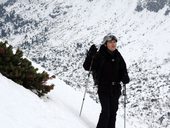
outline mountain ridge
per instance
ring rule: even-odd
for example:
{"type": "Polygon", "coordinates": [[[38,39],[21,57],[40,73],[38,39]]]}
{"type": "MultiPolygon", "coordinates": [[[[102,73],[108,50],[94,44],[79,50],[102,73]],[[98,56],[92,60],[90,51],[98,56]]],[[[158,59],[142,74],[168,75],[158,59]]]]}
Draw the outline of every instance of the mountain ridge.
{"type": "MultiPolygon", "coordinates": [[[[87,49],[94,43],[97,45],[101,45],[102,38],[109,33],[115,34],[118,38],[118,48],[126,61],[131,81],[127,86],[128,99],[130,100],[127,105],[128,107],[129,119],[133,119],[134,115],[145,122],[151,127],[158,128],[161,126],[166,128],[170,125],[167,120],[169,120],[169,108],[168,104],[169,99],[168,94],[170,91],[169,84],[169,76],[170,54],[169,50],[170,46],[169,40],[170,28],[169,24],[170,20],[168,11],[169,9],[169,0],[163,0],[163,3],[159,0],[154,1],[146,0],[134,0],[130,2],[126,0],[118,1],[107,0],[107,1],[100,0],[86,1],[87,0],[79,1],[68,0],[52,1],[37,1],[38,3],[24,4],[24,0],[21,4],[18,0],[8,1],[9,2],[7,7],[1,4],[1,16],[0,25],[2,29],[0,34],[2,39],[8,39],[11,44],[16,47],[20,47],[24,52],[27,57],[40,64],[47,69],[53,72],[66,82],[66,83],[75,88],[87,86],[83,84],[87,77],[87,73],[83,70],[82,65],[87,49]],[[138,7],[143,8],[138,10],[138,7]]],[[[92,79],[89,84],[88,92],[92,94],[93,99],[98,99],[94,94],[96,90],[93,86],[92,79]]],[[[121,98],[121,103],[124,101],[121,98]]]]}

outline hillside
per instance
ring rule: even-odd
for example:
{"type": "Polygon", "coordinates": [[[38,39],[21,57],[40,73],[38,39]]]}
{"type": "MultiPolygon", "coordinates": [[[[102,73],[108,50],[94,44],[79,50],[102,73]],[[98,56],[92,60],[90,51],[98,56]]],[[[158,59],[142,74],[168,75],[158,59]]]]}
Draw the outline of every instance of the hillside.
{"type": "MultiPolygon", "coordinates": [[[[30,91],[15,83],[0,74],[0,94],[1,100],[0,113],[0,126],[4,128],[38,128],[36,127],[43,128],[78,128],[76,127],[83,128],[94,128],[97,122],[100,111],[100,106],[93,101],[87,95],[84,107],[83,112],[81,117],[79,117],[79,111],[83,94],[83,93],[74,90],[68,86],[62,81],[57,78],[51,82],[55,83],[56,87],[52,92],[45,97],[40,99],[39,97],[30,91]]],[[[119,115],[117,120],[117,127],[123,128],[123,120],[119,115]]],[[[127,125],[127,128],[135,128],[135,126],[127,125]]],[[[136,127],[139,128],[141,127],[136,127]]]]}
{"type": "MultiPolygon", "coordinates": [[[[170,19],[169,15],[170,9],[170,4],[169,0],[130,0],[132,1],[123,0],[119,1],[115,0],[44,0],[25,0],[21,1],[17,0],[2,0],[0,6],[0,21],[1,31],[0,38],[9,40],[10,44],[16,47],[20,47],[28,58],[38,63],[58,76],[69,85],[75,88],[83,87],[88,74],[86,73],[82,67],[86,51],[90,46],[92,44],[100,45],[103,37],[108,33],[114,33],[118,38],[118,49],[122,54],[126,61],[131,81],[127,86],[128,102],[127,107],[129,120],[137,120],[148,125],[151,128],[168,128],[170,125],[170,105],[169,107],[170,98],[169,94],[170,90],[170,50],[170,19]]],[[[93,86],[92,80],[88,90],[92,98],[98,100],[95,94],[96,90],[93,86]]],[[[123,102],[121,98],[121,103],[123,102]]]]}

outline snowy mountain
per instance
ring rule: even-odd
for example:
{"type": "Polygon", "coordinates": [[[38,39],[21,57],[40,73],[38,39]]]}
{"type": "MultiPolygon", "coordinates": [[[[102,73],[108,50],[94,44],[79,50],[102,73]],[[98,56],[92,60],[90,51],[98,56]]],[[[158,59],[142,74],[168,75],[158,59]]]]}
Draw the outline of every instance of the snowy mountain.
{"type": "MultiPolygon", "coordinates": [[[[169,97],[170,89],[170,49],[170,13],[170,0],[133,0],[129,1],[125,0],[57,0],[21,0],[1,0],[0,5],[0,38],[8,40],[10,44],[16,47],[20,47],[24,52],[27,57],[40,64],[47,69],[54,73],[68,84],[76,88],[85,86],[84,84],[88,74],[83,70],[82,65],[87,49],[94,43],[100,45],[103,37],[109,33],[114,33],[118,38],[118,49],[122,54],[126,61],[131,81],[127,86],[128,100],[127,108],[128,110],[128,119],[131,121],[135,119],[143,123],[147,124],[149,128],[166,128],[170,127],[170,95],[169,97]]],[[[89,93],[95,93],[95,89],[92,82],[89,85],[89,93]]],[[[95,99],[96,95],[90,95],[95,99]]],[[[124,102],[122,98],[120,102],[124,102]]]]}
{"type": "MultiPolygon", "coordinates": [[[[0,74],[0,92],[1,100],[0,113],[1,111],[0,117],[1,127],[6,128],[43,128],[78,128],[94,128],[97,122],[99,113],[100,113],[100,109],[99,104],[96,104],[88,95],[86,98],[86,103],[85,101],[83,112],[81,117],[79,117],[79,113],[82,97],[82,93],[75,90],[68,86],[62,81],[57,78],[51,82],[55,83],[56,87],[53,91],[48,94],[48,98],[43,98],[41,99],[36,95],[30,91],[15,83],[0,74]]],[[[118,115],[117,123],[117,127],[123,128],[123,119],[118,115]]],[[[135,128],[135,125],[127,125],[127,128],[135,128]]]]}

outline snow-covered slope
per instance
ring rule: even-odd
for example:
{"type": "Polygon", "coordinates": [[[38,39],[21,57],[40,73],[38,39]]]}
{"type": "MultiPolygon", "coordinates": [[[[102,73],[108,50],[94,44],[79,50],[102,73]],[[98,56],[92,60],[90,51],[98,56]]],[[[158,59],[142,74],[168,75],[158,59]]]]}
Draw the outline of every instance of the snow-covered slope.
{"type": "MultiPolygon", "coordinates": [[[[30,91],[15,83],[0,74],[0,95],[1,99],[0,112],[0,126],[3,128],[48,128],[94,128],[97,122],[100,111],[100,106],[93,101],[87,95],[84,107],[83,112],[81,117],[79,117],[79,111],[81,103],[83,93],[74,90],[69,86],[68,86],[63,82],[57,78],[51,82],[55,83],[56,87],[49,95],[48,93],[48,98],[43,98],[41,99],[36,95],[30,91]]],[[[118,114],[117,124],[117,128],[123,128],[123,120],[118,114]]],[[[127,128],[135,128],[135,126],[131,126],[127,125],[127,128]]],[[[138,128],[143,128],[142,127],[136,127],[138,128]]]]}
{"type": "MultiPolygon", "coordinates": [[[[23,49],[26,56],[40,64],[47,69],[50,70],[70,85],[70,86],[79,87],[85,86],[84,84],[88,74],[83,70],[82,65],[86,51],[90,46],[92,41],[98,45],[101,43],[103,36],[110,32],[115,34],[118,38],[118,48],[126,60],[131,80],[127,87],[128,98],[128,102],[127,106],[128,110],[128,119],[132,120],[137,117],[141,122],[145,122],[150,128],[158,128],[163,127],[168,128],[170,125],[170,105],[169,107],[170,98],[169,94],[170,90],[170,40],[170,19],[169,15],[170,9],[170,0],[85,0],[34,0],[2,0],[0,7],[0,25],[1,29],[0,34],[1,38],[9,40],[9,43],[23,49]]],[[[93,85],[92,81],[89,85],[89,92],[93,93],[94,91],[93,85]]]]}

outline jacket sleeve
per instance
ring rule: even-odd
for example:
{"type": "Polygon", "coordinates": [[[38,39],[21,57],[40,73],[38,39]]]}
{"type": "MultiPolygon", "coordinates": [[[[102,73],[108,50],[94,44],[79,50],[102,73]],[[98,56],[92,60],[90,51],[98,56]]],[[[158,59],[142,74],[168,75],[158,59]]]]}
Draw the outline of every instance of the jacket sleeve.
{"type": "Polygon", "coordinates": [[[83,64],[84,69],[87,71],[91,70],[90,69],[91,63],[93,59],[94,58],[89,55],[88,56],[88,52],[85,59],[85,60],[83,64]]]}
{"type": "Polygon", "coordinates": [[[91,56],[87,53],[85,60],[83,64],[84,69],[87,71],[89,71],[91,67],[91,70],[95,70],[96,69],[98,64],[97,63],[97,52],[95,56],[91,56]]]}
{"type": "Polygon", "coordinates": [[[122,56],[121,55],[120,53],[120,60],[121,58],[120,64],[121,68],[120,66],[121,77],[121,81],[124,83],[122,84],[126,84],[130,82],[130,79],[127,71],[126,64],[122,56]]]}

